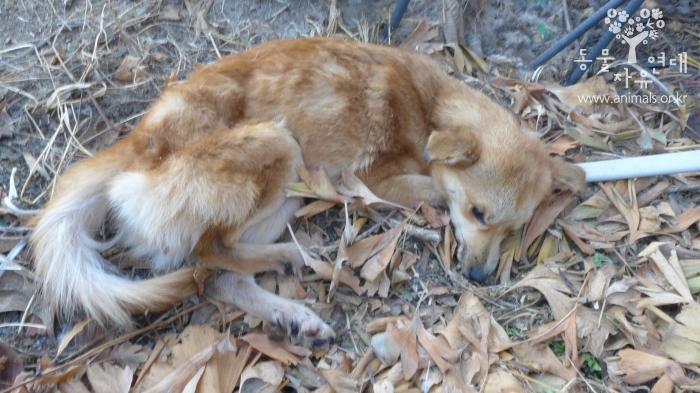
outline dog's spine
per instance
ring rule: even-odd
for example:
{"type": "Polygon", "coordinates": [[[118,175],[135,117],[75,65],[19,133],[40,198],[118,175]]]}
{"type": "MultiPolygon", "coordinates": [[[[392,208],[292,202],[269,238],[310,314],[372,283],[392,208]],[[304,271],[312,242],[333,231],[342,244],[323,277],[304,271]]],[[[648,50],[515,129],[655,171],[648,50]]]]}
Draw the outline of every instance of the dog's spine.
{"type": "Polygon", "coordinates": [[[133,325],[132,313],[162,310],[196,292],[192,268],[183,269],[148,280],[134,281],[119,276],[117,271],[105,262],[100,253],[116,242],[102,243],[93,238],[107,217],[110,208],[107,193],[108,183],[128,165],[128,153],[114,145],[114,147],[72,167],[62,176],[56,193],[45,209],[34,222],[35,227],[32,236],[35,270],[40,281],[44,299],[52,309],[70,317],[80,309],[103,325],[115,324],[128,329],[133,325]]]}

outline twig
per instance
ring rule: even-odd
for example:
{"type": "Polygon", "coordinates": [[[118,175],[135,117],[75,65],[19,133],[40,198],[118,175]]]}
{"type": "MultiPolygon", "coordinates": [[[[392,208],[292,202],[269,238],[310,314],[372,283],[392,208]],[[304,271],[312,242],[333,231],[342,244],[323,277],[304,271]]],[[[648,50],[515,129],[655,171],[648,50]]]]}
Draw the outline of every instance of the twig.
{"type": "Polygon", "coordinates": [[[571,32],[572,28],[571,20],[568,11],[568,7],[567,0],[562,0],[563,12],[567,30],[567,32],[571,32]]]}
{"type": "Polygon", "coordinates": [[[700,184],[693,184],[691,185],[687,185],[671,186],[666,189],[666,192],[669,193],[685,192],[692,191],[696,191],[700,190],[700,184]]]}

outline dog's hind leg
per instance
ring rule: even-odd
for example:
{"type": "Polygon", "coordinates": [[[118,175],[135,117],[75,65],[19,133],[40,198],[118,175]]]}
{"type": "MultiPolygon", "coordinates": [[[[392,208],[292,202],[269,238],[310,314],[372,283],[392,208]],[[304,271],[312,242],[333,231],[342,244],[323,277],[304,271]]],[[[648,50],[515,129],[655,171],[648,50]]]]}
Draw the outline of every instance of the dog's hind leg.
{"type": "Polygon", "coordinates": [[[281,126],[270,123],[261,123],[254,125],[241,125],[231,130],[218,133],[190,147],[169,165],[177,165],[182,169],[161,178],[169,179],[178,174],[178,181],[184,183],[181,187],[191,187],[190,183],[200,184],[192,193],[178,194],[183,199],[179,217],[189,217],[187,228],[204,228],[194,249],[198,259],[224,271],[209,279],[205,285],[207,297],[237,306],[252,315],[283,327],[290,336],[300,339],[307,345],[321,346],[334,336],[333,330],[303,304],[282,298],[259,287],[250,273],[272,270],[283,272],[297,272],[304,263],[298,249],[292,244],[271,244],[280,237],[293,214],[302,204],[301,199],[288,199],[284,193],[284,185],[298,180],[296,168],[303,163],[300,146],[287,130],[281,126]]]}
{"type": "Polygon", "coordinates": [[[267,291],[256,284],[253,276],[240,274],[232,272],[227,272],[219,275],[207,281],[205,293],[211,299],[234,305],[251,315],[270,322],[286,330],[287,335],[293,339],[300,341],[307,347],[325,347],[335,335],[334,331],[309,309],[299,302],[283,298],[267,291]]]}

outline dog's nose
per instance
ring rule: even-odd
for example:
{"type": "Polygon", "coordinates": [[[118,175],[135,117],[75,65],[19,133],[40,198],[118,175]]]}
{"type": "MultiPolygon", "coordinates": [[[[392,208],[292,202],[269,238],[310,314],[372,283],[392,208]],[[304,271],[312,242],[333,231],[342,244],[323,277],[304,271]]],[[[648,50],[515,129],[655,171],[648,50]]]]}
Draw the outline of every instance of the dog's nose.
{"type": "Polygon", "coordinates": [[[482,269],[475,267],[471,267],[468,272],[468,278],[472,280],[477,282],[482,283],[487,279],[488,275],[482,269]]]}

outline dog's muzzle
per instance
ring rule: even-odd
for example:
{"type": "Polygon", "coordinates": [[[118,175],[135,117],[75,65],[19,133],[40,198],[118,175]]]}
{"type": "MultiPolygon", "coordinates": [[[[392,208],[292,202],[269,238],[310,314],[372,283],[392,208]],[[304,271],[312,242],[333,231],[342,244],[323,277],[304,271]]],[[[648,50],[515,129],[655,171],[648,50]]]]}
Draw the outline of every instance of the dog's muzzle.
{"type": "Polygon", "coordinates": [[[488,276],[482,269],[475,267],[470,267],[466,273],[465,271],[465,276],[471,280],[475,281],[476,282],[481,283],[485,282],[488,276]]]}

